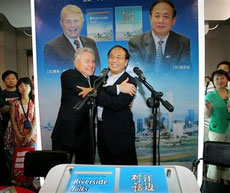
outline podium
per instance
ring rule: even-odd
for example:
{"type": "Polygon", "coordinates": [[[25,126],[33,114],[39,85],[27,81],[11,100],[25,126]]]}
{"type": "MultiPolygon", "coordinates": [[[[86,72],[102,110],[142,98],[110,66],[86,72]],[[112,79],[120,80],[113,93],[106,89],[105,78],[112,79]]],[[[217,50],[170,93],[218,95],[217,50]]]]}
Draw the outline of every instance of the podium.
{"type": "MultiPolygon", "coordinates": [[[[185,167],[181,166],[146,166],[149,167],[163,167],[166,175],[166,179],[168,187],[168,192],[171,193],[200,193],[200,190],[195,177],[191,171],[185,167]]],[[[62,164],[54,167],[50,170],[39,192],[40,193],[46,193],[50,192],[55,193],[65,193],[65,190],[69,180],[71,172],[74,166],[100,167],[104,167],[106,165],[86,165],[66,164],[62,164]]],[[[114,193],[118,192],[119,186],[117,182],[119,181],[119,175],[116,175],[115,185],[114,189],[114,193]]],[[[125,167],[142,167],[142,165],[138,166],[107,166],[110,167],[115,167],[117,173],[119,174],[120,168],[125,167]]]]}

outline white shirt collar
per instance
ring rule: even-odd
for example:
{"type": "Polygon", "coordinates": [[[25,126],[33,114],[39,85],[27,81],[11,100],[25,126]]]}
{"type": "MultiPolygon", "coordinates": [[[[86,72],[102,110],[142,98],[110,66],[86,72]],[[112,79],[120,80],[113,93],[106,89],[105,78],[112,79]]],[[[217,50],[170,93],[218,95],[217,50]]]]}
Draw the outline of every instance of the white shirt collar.
{"type": "Polygon", "coordinates": [[[111,72],[108,73],[108,78],[105,86],[110,86],[114,84],[122,75],[125,71],[126,70],[122,71],[121,73],[111,76],[111,72]]]}

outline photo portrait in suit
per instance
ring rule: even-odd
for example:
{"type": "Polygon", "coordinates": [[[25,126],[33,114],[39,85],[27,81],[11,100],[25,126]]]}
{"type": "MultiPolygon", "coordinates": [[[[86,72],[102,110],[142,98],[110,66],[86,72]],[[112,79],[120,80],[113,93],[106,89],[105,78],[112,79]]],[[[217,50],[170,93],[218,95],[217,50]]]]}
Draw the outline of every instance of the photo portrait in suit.
{"type": "Polygon", "coordinates": [[[82,11],[79,7],[75,5],[69,4],[62,8],[60,16],[60,24],[63,30],[62,34],[45,44],[44,49],[44,65],[52,68],[63,69],[69,69],[73,65],[74,54],[76,49],[82,47],[89,47],[94,50],[95,56],[96,67],[100,67],[100,59],[98,50],[95,42],[93,39],[80,35],[82,27],[84,20],[82,11]]]}
{"type": "Polygon", "coordinates": [[[187,69],[191,69],[190,46],[190,39],[187,37],[171,30],[174,25],[176,21],[176,17],[177,13],[176,9],[174,5],[171,1],[167,0],[157,0],[152,3],[149,9],[150,15],[150,21],[152,30],[133,38],[128,42],[129,50],[131,57],[131,61],[142,65],[149,66],[156,71],[160,69],[172,70],[187,69]]]}

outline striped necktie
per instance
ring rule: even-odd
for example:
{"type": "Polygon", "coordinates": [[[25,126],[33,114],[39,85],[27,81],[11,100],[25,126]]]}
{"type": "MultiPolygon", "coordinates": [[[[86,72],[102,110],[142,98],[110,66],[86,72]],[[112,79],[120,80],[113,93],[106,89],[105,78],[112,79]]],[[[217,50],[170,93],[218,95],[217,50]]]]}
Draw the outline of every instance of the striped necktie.
{"type": "Polygon", "coordinates": [[[74,40],[74,44],[76,45],[76,49],[80,48],[80,42],[78,40],[74,40]]]}
{"type": "Polygon", "coordinates": [[[159,69],[161,67],[163,59],[163,52],[162,48],[163,40],[159,40],[161,41],[158,41],[158,47],[156,53],[155,65],[155,69],[159,69]]]}

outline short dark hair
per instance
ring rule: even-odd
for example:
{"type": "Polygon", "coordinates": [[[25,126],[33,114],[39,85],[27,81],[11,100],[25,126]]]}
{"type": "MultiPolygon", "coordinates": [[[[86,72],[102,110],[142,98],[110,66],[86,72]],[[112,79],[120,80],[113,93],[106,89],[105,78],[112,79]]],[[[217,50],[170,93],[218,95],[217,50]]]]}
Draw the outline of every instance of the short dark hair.
{"type": "Polygon", "coordinates": [[[215,75],[224,75],[227,79],[228,81],[228,73],[226,71],[222,70],[217,70],[213,72],[211,76],[211,79],[214,83],[213,79],[214,80],[215,75]]]}
{"type": "MultiPolygon", "coordinates": [[[[17,83],[16,88],[19,94],[19,88],[18,90],[19,85],[23,83],[30,86],[31,90],[29,94],[30,99],[32,99],[33,98],[32,93],[32,83],[30,78],[28,77],[22,77],[24,78],[20,78],[17,83]]],[[[21,98],[21,94],[20,97],[18,98],[21,98]]]]}
{"type": "Polygon", "coordinates": [[[226,60],[224,61],[220,61],[222,62],[218,63],[217,68],[218,69],[220,65],[225,64],[229,67],[229,72],[230,70],[230,62],[226,60]]]}
{"type": "Polygon", "coordinates": [[[205,78],[208,78],[211,82],[211,77],[209,76],[205,76],[205,78]]]}
{"type": "Polygon", "coordinates": [[[127,49],[122,46],[118,45],[116,45],[112,47],[108,52],[107,56],[109,56],[111,51],[115,48],[120,48],[124,50],[125,52],[125,59],[128,59],[129,61],[130,55],[127,49]]]}
{"type": "Polygon", "coordinates": [[[157,0],[155,1],[151,4],[151,5],[149,9],[150,15],[152,15],[152,11],[155,6],[159,3],[163,2],[168,4],[172,7],[173,11],[173,17],[176,17],[177,13],[177,11],[172,1],[168,0],[157,0]]]}
{"type": "Polygon", "coordinates": [[[16,78],[17,79],[18,79],[18,75],[15,71],[9,70],[5,71],[2,75],[2,80],[4,81],[7,76],[11,74],[14,74],[16,78]]]}

